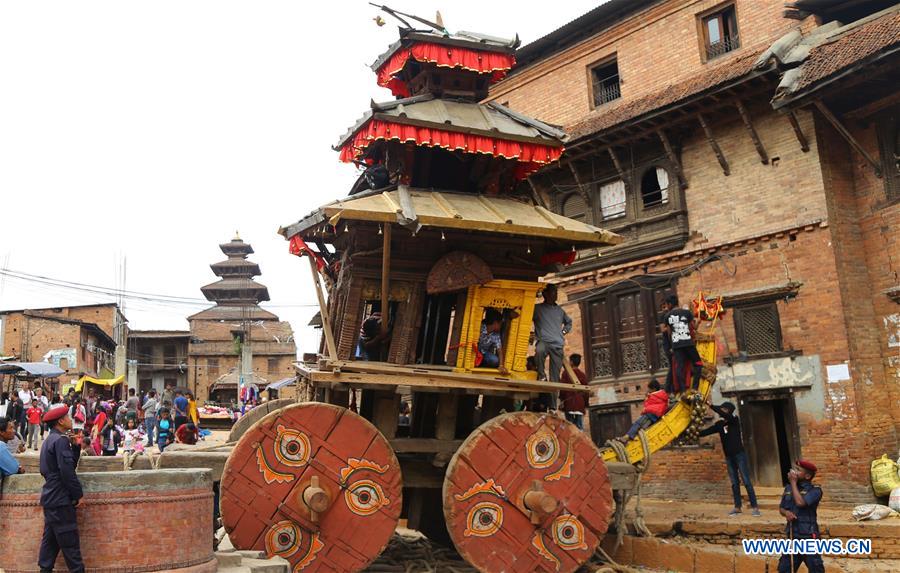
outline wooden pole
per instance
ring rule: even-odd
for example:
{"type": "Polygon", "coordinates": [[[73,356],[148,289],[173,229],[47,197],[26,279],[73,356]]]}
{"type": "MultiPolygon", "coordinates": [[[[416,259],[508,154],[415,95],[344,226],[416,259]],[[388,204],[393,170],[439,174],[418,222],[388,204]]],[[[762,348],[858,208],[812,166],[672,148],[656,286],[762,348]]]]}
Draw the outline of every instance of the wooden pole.
{"type": "Polygon", "coordinates": [[[388,329],[389,315],[389,300],[390,278],[391,254],[391,243],[392,227],[389,223],[385,223],[383,227],[383,249],[382,264],[381,287],[381,311],[382,315],[381,324],[381,333],[386,334],[388,329]]]}
{"type": "Polygon", "coordinates": [[[318,270],[316,261],[314,257],[310,255],[306,257],[309,259],[313,279],[316,291],[326,342],[326,347],[329,359],[334,360],[338,359],[335,341],[331,326],[323,293],[318,274],[318,270]]]}

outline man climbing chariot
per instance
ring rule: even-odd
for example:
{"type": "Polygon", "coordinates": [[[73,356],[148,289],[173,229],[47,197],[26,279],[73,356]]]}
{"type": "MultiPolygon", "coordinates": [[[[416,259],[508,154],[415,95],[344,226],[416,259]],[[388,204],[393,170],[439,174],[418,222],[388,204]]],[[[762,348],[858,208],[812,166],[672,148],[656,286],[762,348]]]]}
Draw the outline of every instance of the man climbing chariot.
{"type": "Polygon", "coordinates": [[[661,326],[663,334],[668,338],[668,346],[670,354],[670,370],[667,382],[667,390],[670,385],[674,394],[683,393],[681,398],[689,400],[693,397],[699,397],[699,384],[703,366],[703,362],[696,348],[695,336],[694,315],[690,310],[678,307],[678,297],[673,294],[667,296],[661,306],[664,314],[661,326]]]}

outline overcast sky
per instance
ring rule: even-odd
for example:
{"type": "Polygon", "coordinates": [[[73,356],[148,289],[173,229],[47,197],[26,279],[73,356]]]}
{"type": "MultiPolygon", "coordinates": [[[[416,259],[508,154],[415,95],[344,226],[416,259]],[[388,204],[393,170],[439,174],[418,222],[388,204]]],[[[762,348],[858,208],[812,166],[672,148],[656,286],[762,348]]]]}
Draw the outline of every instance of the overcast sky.
{"type": "MultiPolygon", "coordinates": [[[[330,2],[190,0],[59,2],[0,2],[0,267],[74,282],[117,287],[117,267],[127,259],[127,290],[201,298],[200,287],[216,280],[208,265],[224,258],[217,245],[230,239],[236,230],[253,247],[272,301],[264,305],[292,323],[302,352],[314,351],[314,333],[305,325],[316,309],[308,265],[288,254],[287,242],[275,232],[328,201],[345,195],[357,174],[355,168],[341,163],[330,146],[368,107],[369,102],[393,99],[388,91],[378,87],[368,65],[398,36],[394,21],[379,29],[371,19],[379,12],[362,0],[339,0],[330,2]]],[[[526,44],[601,3],[576,0],[555,3],[460,0],[444,2],[402,0],[390,6],[429,18],[440,8],[446,27],[512,37],[516,32],[526,44]]],[[[0,277],[0,309],[106,302],[106,297],[0,277]]],[[[187,329],[186,316],[205,307],[128,301],[124,309],[133,329],[187,329]]]]}

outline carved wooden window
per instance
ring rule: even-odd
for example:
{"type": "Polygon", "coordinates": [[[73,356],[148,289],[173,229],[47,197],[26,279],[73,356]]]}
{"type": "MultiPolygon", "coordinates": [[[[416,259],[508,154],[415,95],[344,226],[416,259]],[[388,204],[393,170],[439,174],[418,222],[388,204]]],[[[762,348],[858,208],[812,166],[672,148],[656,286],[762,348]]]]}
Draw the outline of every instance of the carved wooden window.
{"type": "Polygon", "coordinates": [[[735,329],[737,340],[738,350],[750,356],[770,355],[783,351],[779,314],[775,302],[743,306],[734,308],[735,329]]]}
{"type": "Polygon", "coordinates": [[[882,168],[887,200],[900,200],[900,106],[896,106],[878,117],[877,128],[882,168]]]}
{"type": "Polygon", "coordinates": [[[589,73],[591,84],[592,101],[594,108],[617,99],[621,97],[620,79],[617,61],[614,59],[594,66],[590,69],[589,73]]]}
{"type": "Polygon", "coordinates": [[[669,176],[668,172],[665,168],[658,166],[654,166],[647,169],[643,174],[641,178],[641,196],[642,204],[645,209],[656,207],[667,204],[669,200],[669,176]]]}
{"type": "Polygon", "coordinates": [[[267,358],[267,372],[270,374],[274,374],[278,372],[279,368],[279,358],[267,358]]]}
{"type": "Polygon", "coordinates": [[[705,60],[712,59],[737,49],[740,45],[735,8],[733,4],[716,11],[701,18],[705,60]]]}
{"type": "Polygon", "coordinates": [[[658,287],[611,293],[586,303],[586,342],[590,349],[590,360],[588,366],[592,378],[613,378],[657,371],[668,367],[668,359],[662,350],[661,337],[658,331],[659,307],[664,297],[672,291],[670,287],[658,287]]]}
{"type": "Polygon", "coordinates": [[[563,199],[561,206],[561,214],[566,217],[587,223],[592,223],[591,208],[582,195],[578,193],[572,193],[563,199]]]}
{"type": "Polygon", "coordinates": [[[601,218],[605,221],[626,216],[626,193],[624,180],[617,180],[612,182],[601,185],[598,192],[600,204],[601,218]]]}

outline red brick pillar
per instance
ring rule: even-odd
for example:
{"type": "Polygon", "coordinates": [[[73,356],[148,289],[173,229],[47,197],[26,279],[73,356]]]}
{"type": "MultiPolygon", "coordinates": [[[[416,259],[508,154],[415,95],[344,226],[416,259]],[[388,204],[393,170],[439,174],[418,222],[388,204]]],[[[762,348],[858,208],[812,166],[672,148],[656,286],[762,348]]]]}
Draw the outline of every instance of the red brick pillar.
{"type": "MultiPolygon", "coordinates": [[[[213,551],[213,497],[211,471],[203,469],[172,469],[78,474],[86,494],[77,509],[82,555],[88,572],[115,571],[142,572],[172,570],[194,573],[215,572],[217,563],[213,551]]],[[[43,528],[43,515],[39,500],[44,478],[37,474],[23,474],[5,478],[0,503],[0,570],[9,573],[38,572],[37,559],[43,528]]],[[[61,555],[56,563],[56,570],[67,571],[61,555]]]]}

